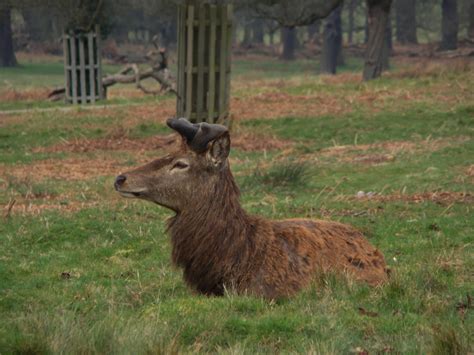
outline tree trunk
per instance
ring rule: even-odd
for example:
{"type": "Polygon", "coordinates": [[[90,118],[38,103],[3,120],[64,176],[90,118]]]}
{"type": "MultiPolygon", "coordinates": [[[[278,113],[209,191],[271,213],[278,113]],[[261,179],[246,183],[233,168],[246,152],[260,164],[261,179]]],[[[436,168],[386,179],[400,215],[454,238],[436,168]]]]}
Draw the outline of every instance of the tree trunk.
{"type": "Polygon", "coordinates": [[[368,10],[366,13],[364,29],[364,44],[366,44],[368,43],[369,33],[369,27],[368,14],[368,10]]]}
{"type": "Polygon", "coordinates": [[[338,61],[338,57],[340,57],[342,53],[342,41],[341,16],[342,6],[339,6],[328,16],[325,23],[323,37],[324,37],[322,54],[321,59],[321,72],[326,73],[335,74],[338,61]]]}
{"type": "Polygon", "coordinates": [[[396,33],[397,41],[402,44],[417,44],[416,21],[416,0],[395,0],[396,20],[396,33]]]}
{"type": "Polygon", "coordinates": [[[457,42],[459,22],[457,10],[457,0],[442,0],[442,38],[439,50],[453,50],[457,48],[457,42]]]}
{"type": "Polygon", "coordinates": [[[469,38],[474,39],[474,0],[471,0],[471,1],[468,12],[469,14],[468,33],[468,37],[471,37],[469,38]]]}
{"type": "Polygon", "coordinates": [[[389,15],[389,20],[387,21],[387,25],[385,33],[385,39],[383,47],[382,60],[382,71],[388,70],[390,67],[389,61],[389,57],[391,56],[393,48],[392,37],[392,29],[390,17],[389,15]]]}
{"type": "Polygon", "coordinates": [[[244,36],[241,44],[243,47],[247,47],[250,46],[251,42],[251,27],[247,24],[245,24],[244,27],[244,36]]]}
{"type": "Polygon", "coordinates": [[[348,8],[348,44],[353,44],[354,20],[354,14],[357,4],[357,0],[350,0],[348,8]]]}
{"type": "Polygon", "coordinates": [[[11,67],[16,66],[17,62],[13,48],[13,42],[11,24],[11,9],[8,7],[0,7],[0,67],[11,67]]]}
{"type": "Polygon", "coordinates": [[[281,55],[281,59],[286,60],[294,60],[295,58],[295,51],[297,43],[296,31],[296,27],[282,27],[281,32],[283,44],[283,50],[281,55]]]}
{"type": "Polygon", "coordinates": [[[365,62],[363,74],[363,80],[367,81],[378,77],[381,75],[384,65],[383,61],[384,57],[384,47],[386,44],[386,37],[387,23],[389,19],[391,0],[367,0],[368,14],[368,23],[369,29],[368,40],[365,58],[365,62]]]}
{"type": "Polygon", "coordinates": [[[264,44],[264,30],[263,21],[259,19],[255,19],[253,23],[253,42],[257,44],[264,44]]]}

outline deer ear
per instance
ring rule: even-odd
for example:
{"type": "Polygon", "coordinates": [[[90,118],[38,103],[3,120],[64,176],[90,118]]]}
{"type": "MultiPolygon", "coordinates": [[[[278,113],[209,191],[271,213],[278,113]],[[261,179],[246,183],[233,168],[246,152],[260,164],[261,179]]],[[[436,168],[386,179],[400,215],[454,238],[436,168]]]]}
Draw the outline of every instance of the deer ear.
{"type": "Polygon", "coordinates": [[[225,133],[208,143],[208,149],[206,155],[208,160],[213,166],[218,167],[224,165],[229,155],[230,149],[230,137],[228,132],[225,133]]]}

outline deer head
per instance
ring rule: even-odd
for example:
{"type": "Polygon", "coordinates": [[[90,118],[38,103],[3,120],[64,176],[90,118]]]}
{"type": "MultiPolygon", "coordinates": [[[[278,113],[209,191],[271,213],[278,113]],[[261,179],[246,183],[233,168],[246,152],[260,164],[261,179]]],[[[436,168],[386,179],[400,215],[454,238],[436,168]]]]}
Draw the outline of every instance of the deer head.
{"type": "Polygon", "coordinates": [[[193,124],[182,118],[171,118],[166,121],[168,126],[180,134],[182,141],[181,147],[175,152],[153,161],[139,168],[123,173],[116,177],[114,187],[123,197],[139,198],[153,202],[177,212],[181,211],[187,207],[193,207],[198,200],[209,199],[211,193],[228,170],[228,157],[230,149],[230,139],[228,130],[225,126],[205,123],[193,124]]]}

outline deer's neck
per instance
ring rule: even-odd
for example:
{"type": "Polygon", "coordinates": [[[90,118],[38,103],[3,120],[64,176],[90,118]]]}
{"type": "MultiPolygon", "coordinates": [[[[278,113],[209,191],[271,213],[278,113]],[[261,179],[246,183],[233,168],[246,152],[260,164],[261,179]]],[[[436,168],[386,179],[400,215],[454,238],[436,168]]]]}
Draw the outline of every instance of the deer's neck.
{"type": "Polygon", "coordinates": [[[201,292],[209,294],[221,294],[223,285],[231,280],[233,283],[238,276],[233,275],[234,271],[245,269],[245,265],[256,253],[256,226],[258,219],[248,216],[241,206],[239,200],[239,190],[229,170],[222,172],[221,181],[209,197],[186,210],[179,212],[169,223],[173,249],[173,262],[184,269],[184,276],[186,281],[201,292]]]}

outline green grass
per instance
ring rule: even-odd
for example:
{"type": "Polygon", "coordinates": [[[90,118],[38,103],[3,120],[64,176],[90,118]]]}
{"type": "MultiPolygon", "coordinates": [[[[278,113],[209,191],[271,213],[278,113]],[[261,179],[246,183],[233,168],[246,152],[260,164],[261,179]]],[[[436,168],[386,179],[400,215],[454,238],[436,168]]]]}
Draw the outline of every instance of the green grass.
{"type": "MultiPolygon", "coordinates": [[[[63,62],[61,57],[57,57],[55,61],[51,62],[37,61],[31,61],[21,62],[17,67],[9,68],[0,68],[0,93],[4,90],[14,90],[18,91],[27,90],[44,90],[45,92],[64,85],[64,71],[63,62]]],[[[62,101],[58,101],[54,102],[48,101],[45,94],[44,99],[35,99],[11,101],[0,100],[0,111],[16,110],[56,108],[61,107],[71,107],[62,101]]],[[[124,97],[116,97],[106,101],[98,102],[98,104],[109,105],[123,105],[132,103],[136,104],[141,103],[153,102],[157,99],[150,95],[140,98],[131,99],[124,97]]],[[[104,64],[103,69],[104,75],[111,74],[117,72],[121,67],[120,65],[110,64],[104,64]]],[[[124,87],[131,87],[128,85],[121,85],[119,84],[109,90],[111,92],[124,87]]]]}
{"type": "MultiPolygon", "coordinates": [[[[21,62],[18,67],[10,68],[0,68],[0,92],[4,89],[11,89],[20,90],[37,88],[44,89],[51,89],[64,85],[64,71],[62,59],[58,57],[54,62],[31,61],[21,62]]],[[[289,78],[295,75],[307,74],[312,75],[319,72],[319,63],[314,60],[299,60],[287,62],[276,59],[272,60],[240,60],[233,61],[233,76],[244,80],[289,78]]],[[[69,106],[62,102],[50,102],[45,99],[43,100],[0,101],[0,110],[13,110],[47,108],[51,108],[69,106]]],[[[349,58],[344,66],[339,67],[341,72],[362,70],[362,63],[360,59],[349,58]]],[[[119,65],[105,64],[104,69],[104,75],[116,72],[120,69],[119,65]]],[[[115,98],[106,102],[106,104],[126,104],[132,101],[125,98],[115,98]]],[[[148,102],[153,101],[153,97],[149,96],[139,99],[134,98],[133,102],[148,102]]],[[[111,88],[111,92],[124,87],[130,87],[130,85],[117,85],[111,88]]],[[[171,70],[175,70],[174,65],[171,70]]]]}
{"type": "Polygon", "coordinates": [[[251,120],[244,124],[257,130],[271,130],[283,138],[289,138],[304,142],[305,147],[309,144],[316,149],[324,147],[331,141],[336,144],[344,145],[357,143],[362,144],[374,143],[389,140],[411,140],[446,137],[466,134],[470,136],[474,133],[474,106],[459,107],[450,111],[435,111],[431,108],[423,105],[419,105],[408,110],[391,112],[382,112],[378,114],[368,114],[362,111],[347,115],[333,116],[327,116],[314,120],[294,117],[272,120],[251,120]]]}
{"type": "MultiPolygon", "coordinates": [[[[405,102],[393,102],[384,110],[371,110],[356,101],[351,112],[310,117],[255,118],[237,123],[240,130],[264,132],[293,142],[293,149],[247,152],[235,149],[231,154],[233,171],[243,191],[242,202],[247,211],[275,219],[299,217],[328,218],[357,226],[384,254],[393,274],[389,283],[375,289],[337,275],[326,275],[292,299],[272,302],[230,293],[221,298],[198,296],[185,287],[180,271],[171,266],[171,249],[164,222],[172,213],[146,202],[120,199],[112,189],[114,175],[162,152],[151,149],[147,151],[106,151],[45,153],[37,150],[66,141],[105,138],[118,131],[135,140],[169,132],[153,119],[131,121],[125,110],[117,109],[112,114],[101,115],[100,111],[52,112],[32,112],[10,116],[0,127],[0,203],[4,214],[10,201],[17,200],[8,218],[0,217],[0,353],[161,353],[180,352],[265,353],[345,353],[370,352],[457,354],[473,352],[474,311],[467,298],[474,295],[473,205],[474,185],[469,167],[474,165],[474,107],[463,99],[453,106],[433,103],[428,95],[405,102]],[[98,164],[99,172],[80,178],[41,177],[38,164],[48,158],[65,174],[71,169],[64,161],[81,160],[84,170],[98,164]],[[445,192],[459,197],[451,199],[380,199],[376,196],[406,196],[445,192]],[[398,150],[385,146],[384,142],[410,142],[409,148],[398,150]],[[115,161],[117,170],[100,173],[100,164],[115,161]],[[375,199],[357,199],[357,191],[377,192],[375,199]],[[344,154],[328,154],[332,146],[347,145],[344,154]],[[360,157],[389,156],[386,160],[370,163],[360,157]]],[[[343,95],[366,91],[409,89],[427,90],[434,81],[450,87],[450,95],[463,95],[464,73],[449,73],[443,76],[414,79],[385,78],[363,87],[352,83],[326,84],[328,92],[343,95]]],[[[293,95],[325,89],[311,72],[310,63],[301,62],[281,76],[291,78],[307,65],[308,84],[287,86],[282,89],[293,95]]],[[[275,79],[284,64],[270,62],[261,77],[275,79]]],[[[238,66],[240,79],[252,76],[255,63],[242,61],[238,66]]],[[[160,99],[140,102],[145,106],[160,108],[160,99]]]]}
{"type": "MultiPolygon", "coordinates": [[[[62,57],[57,57],[56,61],[50,62],[32,61],[20,62],[17,67],[7,68],[0,68],[1,85],[0,88],[7,87],[12,87],[16,89],[22,89],[34,87],[53,88],[64,84],[64,69],[62,57]]],[[[103,66],[105,74],[109,74],[117,71],[121,67],[116,65],[109,65],[107,64],[103,66]]]]}

